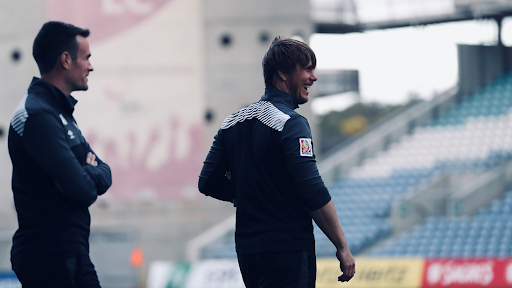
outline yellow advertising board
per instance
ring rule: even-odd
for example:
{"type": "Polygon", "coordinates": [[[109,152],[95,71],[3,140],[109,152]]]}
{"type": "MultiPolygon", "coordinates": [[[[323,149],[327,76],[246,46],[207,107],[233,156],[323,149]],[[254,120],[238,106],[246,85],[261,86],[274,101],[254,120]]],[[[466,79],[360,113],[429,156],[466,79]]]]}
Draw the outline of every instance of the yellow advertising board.
{"type": "Polygon", "coordinates": [[[317,275],[316,288],[328,288],[341,287],[348,288],[352,287],[357,288],[368,288],[372,287],[393,288],[413,288],[420,287],[424,268],[424,260],[416,258],[356,258],[356,273],[353,279],[348,282],[338,282],[337,279],[340,274],[339,261],[334,259],[317,259],[317,275]]]}

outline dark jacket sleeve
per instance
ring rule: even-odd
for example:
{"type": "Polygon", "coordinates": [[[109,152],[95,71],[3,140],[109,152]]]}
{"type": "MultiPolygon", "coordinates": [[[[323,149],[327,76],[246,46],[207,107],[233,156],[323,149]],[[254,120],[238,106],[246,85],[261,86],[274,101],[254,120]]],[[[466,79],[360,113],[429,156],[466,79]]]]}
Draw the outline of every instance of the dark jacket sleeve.
{"type": "Polygon", "coordinates": [[[89,152],[93,153],[96,157],[96,161],[99,164],[95,167],[89,164],[87,164],[83,167],[96,186],[98,195],[102,195],[109,189],[112,184],[112,177],[110,167],[99,158],[90,147],[90,146],[87,142],[87,147],[89,152]]]}
{"type": "Polygon", "coordinates": [[[296,191],[306,207],[309,211],[313,211],[323,207],[332,199],[318,172],[314,155],[314,149],[312,156],[301,156],[301,147],[300,138],[312,139],[310,127],[306,119],[301,116],[295,116],[288,120],[286,123],[281,136],[286,162],[295,186],[296,191]]]}
{"type": "Polygon", "coordinates": [[[87,207],[94,203],[98,196],[96,185],[88,174],[80,164],[71,150],[68,143],[60,121],[55,115],[42,111],[29,115],[26,121],[24,129],[23,140],[23,144],[29,157],[39,166],[54,180],[65,196],[70,202],[83,207],[87,207]]]}
{"type": "Polygon", "coordinates": [[[224,201],[233,202],[235,197],[231,184],[226,175],[229,170],[229,165],[227,157],[222,144],[222,130],[219,130],[204,163],[199,179],[198,186],[200,192],[208,196],[224,201]]]}

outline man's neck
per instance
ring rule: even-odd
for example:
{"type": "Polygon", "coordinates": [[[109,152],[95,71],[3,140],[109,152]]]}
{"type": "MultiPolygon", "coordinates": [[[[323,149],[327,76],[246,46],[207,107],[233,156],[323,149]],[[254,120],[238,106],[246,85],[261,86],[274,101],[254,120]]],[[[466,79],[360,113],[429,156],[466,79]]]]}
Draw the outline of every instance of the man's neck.
{"type": "Polygon", "coordinates": [[[288,87],[284,81],[276,81],[275,84],[274,83],[276,89],[280,90],[289,94],[290,94],[289,88],[288,87]]]}
{"type": "Polygon", "coordinates": [[[51,72],[41,76],[41,80],[42,79],[53,85],[63,92],[63,93],[66,97],[70,96],[71,93],[65,84],[64,80],[63,82],[63,77],[53,72],[51,72]]]}

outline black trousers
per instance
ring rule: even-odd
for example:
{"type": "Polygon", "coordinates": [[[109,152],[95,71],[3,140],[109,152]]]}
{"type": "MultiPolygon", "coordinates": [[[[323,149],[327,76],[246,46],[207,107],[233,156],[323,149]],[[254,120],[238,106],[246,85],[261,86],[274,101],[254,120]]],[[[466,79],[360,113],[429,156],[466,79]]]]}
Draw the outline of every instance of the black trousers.
{"type": "Polygon", "coordinates": [[[300,251],[278,252],[266,253],[244,254],[238,254],[238,260],[242,276],[244,283],[247,288],[273,288],[277,287],[284,288],[314,288],[316,277],[316,257],[314,251],[300,251]]]}
{"type": "Polygon", "coordinates": [[[83,288],[101,288],[98,279],[94,266],[88,255],[81,255],[75,257],[69,258],[38,266],[34,266],[24,269],[19,269],[15,272],[23,288],[83,288]]]}

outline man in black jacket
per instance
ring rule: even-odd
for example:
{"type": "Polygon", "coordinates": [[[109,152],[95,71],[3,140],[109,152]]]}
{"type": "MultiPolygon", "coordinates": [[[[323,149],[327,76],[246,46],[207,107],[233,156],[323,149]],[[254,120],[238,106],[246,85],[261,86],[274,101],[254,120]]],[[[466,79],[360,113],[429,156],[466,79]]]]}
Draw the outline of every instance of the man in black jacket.
{"type": "Polygon", "coordinates": [[[89,257],[90,216],[88,207],[111,186],[112,181],[110,167],[98,158],[82,135],[73,116],[74,107],[77,101],[69,94],[73,91],[88,89],[87,76],[93,69],[89,60],[90,54],[88,40],[89,30],[58,22],[46,22],[35,39],[33,46],[33,55],[39,67],[41,79],[34,77],[24,97],[13,115],[9,131],[8,146],[13,167],[12,186],[19,227],[13,237],[13,246],[11,252],[12,267],[24,287],[100,287],[94,267],[89,257]]]}
{"type": "Polygon", "coordinates": [[[317,170],[310,128],[306,119],[293,110],[308,100],[309,88],[317,79],[314,71],[316,60],[314,52],[304,42],[278,37],[273,42],[263,60],[263,69],[266,88],[261,100],[242,109],[225,119],[216,137],[202,169],[199,181],[199,190],[206,195],[222,200],[234,202],[236,207],[236,229],[235,236],[238,259],[244,283],[248,288],[275,287],[315,287],[316,263],[312,218],[336,247],[342,275],[340,281],[349,281],[355,273],[355,262],[346,242],[331,198],[317,170]]]}

